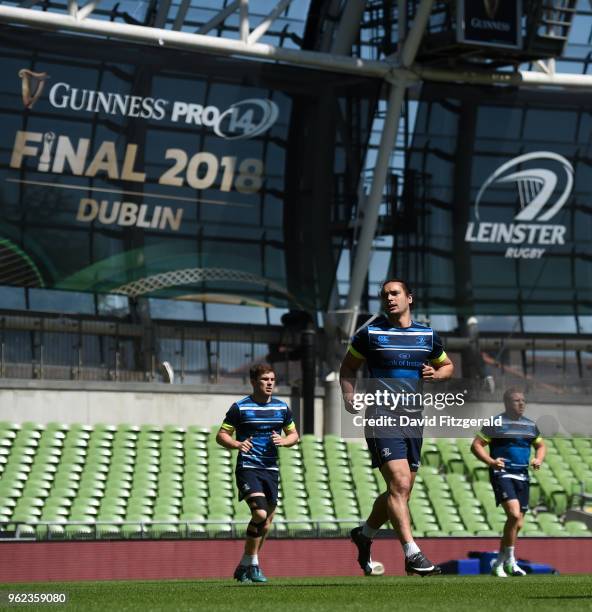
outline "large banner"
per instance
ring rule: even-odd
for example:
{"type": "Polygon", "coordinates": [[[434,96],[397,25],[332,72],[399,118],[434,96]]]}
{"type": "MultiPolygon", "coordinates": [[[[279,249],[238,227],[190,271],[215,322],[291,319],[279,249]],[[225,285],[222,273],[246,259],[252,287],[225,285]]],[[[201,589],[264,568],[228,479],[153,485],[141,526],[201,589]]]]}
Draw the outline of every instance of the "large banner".
{"type": "Polygon", "coordinates": [[[340,247],[332,235],[329,221],[338,202],[344,219],[355,202],[355,186],[349,177],[358,176],[379,83],[371,80],[168,50],[157,45],[149,48],[76,36],[64,37],[22,29],[2,29],[0,63],[3,79],[0,85],[0,283],[83,291],[314,308],[322,306],[330,291],[340,247]],[[325,182],[306,178],[318,168],[325,172],[325,182]],[[319,222],[307,244],[307,226],[319,222]]]}
{"type": "Polygon", "coordinates": [[[525,91],[506,88],[430,85],[423,88],[408,165],[405,224],[396,233],[397,271],[408,275],[418,286],[420,304],[430,312],[500,314],[588,314],[592,313],[592,159],[591,140],[592,117],[587,94],[525,91]]]}

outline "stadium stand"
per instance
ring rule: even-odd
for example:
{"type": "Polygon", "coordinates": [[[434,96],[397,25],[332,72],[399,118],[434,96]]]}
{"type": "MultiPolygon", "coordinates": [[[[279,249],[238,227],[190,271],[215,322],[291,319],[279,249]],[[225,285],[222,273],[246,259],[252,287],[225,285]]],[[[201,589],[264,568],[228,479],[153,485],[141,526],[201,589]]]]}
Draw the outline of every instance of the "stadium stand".
{"type": "MultiPolygon", "coordinates": [[[[45,540],[204,538],[229,538],[241,533],[250,517],[246,505],[238,502],[233,473],[236,456],[215,443],[215,428],[164,426],[49,424],[0,422],[0,537],[45,540]]],[[[370,458],[365,445],[330,435],[321,438],[305,434],[296,449],[279,449],[281,482],[280,495],[272,536],[345,536],[370,510],[375,497],[383,487],[378,472],[370,469],[370,458]]],[[[418,536],[498,536],[505,520],[503,510],[496,508],[486,472],[471,454],[468,440],[439,439],[426,441],[410,507],[414,528],[418,536]]],[[[592,481],[592,442],[588,439],[549,438],[547,462],[532,480],[531,507],[522,534],[526,536],[592,536],[590,530],[579,520],[563,520],[565,512],[592,481]]]]}

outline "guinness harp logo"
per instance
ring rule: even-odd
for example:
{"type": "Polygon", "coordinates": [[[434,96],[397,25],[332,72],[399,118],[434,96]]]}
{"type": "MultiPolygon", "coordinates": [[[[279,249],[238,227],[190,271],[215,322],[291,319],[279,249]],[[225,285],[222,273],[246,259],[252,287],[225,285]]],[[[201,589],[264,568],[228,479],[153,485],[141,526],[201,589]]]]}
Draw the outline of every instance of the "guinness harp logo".
{"type": "Polygon", "coordinates": [[[493,20],[496,16],[499,6],[500,0],[483,0],[486,13],[489,19],[493,20]]]}
{"type": "Polygon", "coordinates": [[[25,108],[31,109],[40,96],[44,88],[45,80],[49,78],[48,74],[44,72],[36,72],[26,69],[21,69],[18,74],[22,81],[22,98],[25,108]]]}

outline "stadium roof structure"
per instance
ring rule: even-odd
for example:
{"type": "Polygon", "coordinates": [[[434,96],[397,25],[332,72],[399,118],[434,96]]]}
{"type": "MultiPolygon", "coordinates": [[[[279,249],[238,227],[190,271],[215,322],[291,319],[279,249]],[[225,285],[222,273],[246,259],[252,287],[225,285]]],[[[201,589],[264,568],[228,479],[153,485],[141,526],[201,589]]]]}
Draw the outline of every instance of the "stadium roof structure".
{"type": "Polygon", "coordinates": [[[344,311],[349,319],[340,326],[345,330],[351,329],[361,299],[372,250],[392,150],[395,142],[406,91],[423,81],[468,84],[485,84],[529,88],[592,89],[592,75],[557,72],[553,55],[560,56],[575,9],[575,1],[525,2],[524,19],[537,20],[533,28],[547,28],[544,37],[556,47],[541,47],[539,60],[536,47],[529,45],[529,54],[507,53],[507,62],[502,54],[483,54],[475,61],[475,54],[458,55],[458,47],[447,43],[439,46],[438,40],[449,35],[451,22],[441,17],[452,14],[461,2],[428,0],[385,2],[358,0],[313,0],[309,2],[286,0],[260,3],[246,0],[212,2],[160,0],[147,3],[89,1],[82,5],[75,0],[52,2],[40,0],[24,0],[20,2],[0,1],[0,23],[85,36],[93,36],[146,45],[242,58],[383,79],[387,87],[387,106],[369,195],[357,213],[360,222],[348,296],[344,311]],[[373,58],[352,55],[364,16],[381,12],[386,24],[390,16],[390,46],[381,41],[366,41],[374,49],[373,58]],[[270,36],[273,28],[292,15],[291,10],[300,15],[300,25],[317,28],[314,49],[306,48],[306,32],[295,35],[285,22],[279,35],[270,36]],[[522,70],[519,65],[525,61],[533,62],[534,70],[522,70]],[[446,58],[455,58],[461,61],[442,62],[446,58]],[[145,14],[138,20],[138,9],[145,14]]]}

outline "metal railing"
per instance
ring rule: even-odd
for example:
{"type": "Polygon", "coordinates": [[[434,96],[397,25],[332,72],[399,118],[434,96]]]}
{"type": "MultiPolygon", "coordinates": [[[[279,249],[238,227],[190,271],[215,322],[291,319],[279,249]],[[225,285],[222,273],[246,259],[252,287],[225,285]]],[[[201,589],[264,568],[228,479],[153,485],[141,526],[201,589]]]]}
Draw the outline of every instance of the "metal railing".
{"type": "MultiPolygon", "coordinates": [[[[297,332],[291,332],[279,325],[243,325],[180,321],[170,322],[153,321],[150,325],[94,319],[78,315],[58,316],[6,312],[0,315],[0,378],[19,379],[143,382],[159,381],[158,365],[160,361],[169,361],[175,370],[175,381],[182,384],[224,383],[233,382],[248,383],[248,369],[255,361],[273,360],[281,384],[291,386],[301,378],[300,362],[290,356],[300,345],[301,338],[297,332]]],[[[509,382],[546,383],[551,379],[555,386],[579,395],[590,392],[588,381],[592,379],[592,335],[517,335],[505,336],[488,333],[479,337],[479,350],[486,361],[488,375],[496,379],[498,388],[509,382]]],[[[460,367],[461,354],[470,344],[470,338],[444,334],[446,349],[460,367]]],[[[320,329],[317,333],[317,347],[322,352],[325,339],[320,329]]],[[[326,373],[321,368],[318,373],[318,386],[326,373]]]]}
{"type": "Polygon", "coordinates": [[[300,378],[299,362],[290,359],[290,352],[299,345],[299,337],[278,326],[227,324],[222,325],[185,322],[174,324],[155,322],[151,325],[92,320],[85,317],[9,314],[0,317],[0,378],[64,380],[92,380],[134,382],[151,382],[159,379],[158,364],[162,361],[169,361],[174,369],[178,383],[214,383],[238,381],[247,384],[249,367],[255,362],[266,360],[272,352],[280,383],[289,384],[300,378]],[[276,347],[283,347],[283,352],[276,347]]]}

